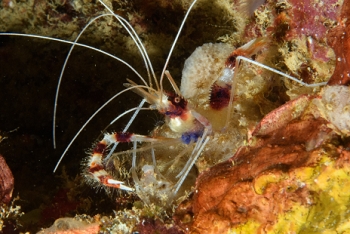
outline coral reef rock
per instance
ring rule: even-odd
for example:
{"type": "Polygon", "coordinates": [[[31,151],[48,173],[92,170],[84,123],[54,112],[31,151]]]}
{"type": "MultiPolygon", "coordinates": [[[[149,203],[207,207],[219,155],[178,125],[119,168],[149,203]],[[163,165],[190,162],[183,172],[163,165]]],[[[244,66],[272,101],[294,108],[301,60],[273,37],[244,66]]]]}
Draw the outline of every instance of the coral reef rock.
{"type": "Polygon", "coordinates": [[[14,188],[14,178],[10,169],[6,163],[5,159],[0,155],[0,200],[1,198],[0,204],[4,204],[3,203],[7,204],[11,201],[12,197],[12,193],[14,188]]]}
{"type": "Polygon", "coordinates": [[[180,225],[194,233],[216,233],[239,232],[246,233],[261,232],[272,233],[288,231],[309,233],[310,231],[333,230],[340,232],[347,229],[349,222],[349,215],[346,211],[350,207],[349,177],[350,167],[349,160],[350,152],[343,146],[345,142],[327,126],[327,121],[322,118],[316,118],[308,113],[291,121],[284,126],[265,135],[251,138],[250,146],[242,147],[231,159],[215,166],[202,173],[197,180],[195,191],[192,198],[180,205],[176,212],[175,219],[180,225]],[[310,143],[313,147],[307,147],[310,143]]]}
{"type": "Polygon", "coordinates": [[[90,223],[83,221],[79,221],[73,218],[61,218],[55,221],[55,222],[50,228],[44,229],[41,231],[37,233],[40,234],[87,234],[98,233],[100,229],[99,224],[97,223],[90,223]]]}

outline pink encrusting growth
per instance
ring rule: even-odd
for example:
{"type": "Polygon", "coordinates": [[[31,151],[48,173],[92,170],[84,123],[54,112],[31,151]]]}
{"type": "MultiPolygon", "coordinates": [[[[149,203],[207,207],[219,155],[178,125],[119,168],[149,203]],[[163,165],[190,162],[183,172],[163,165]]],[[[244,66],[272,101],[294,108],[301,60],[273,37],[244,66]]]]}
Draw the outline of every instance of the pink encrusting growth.
{"type": "Polygon", "coordinates": [[[337,12],[339,11],[338,8],[341,1],[335,0],[320,1],[304,0],[288,0],[292,6],[287,13],[293,16],[293,22],[291,26],[291,31],[289,34],[310,36],[318,40],[319,39],[325,38],[326,34],[329,29],[329,25],[332,24],[332,21],[336,21],[339,16],[337,12]]]}

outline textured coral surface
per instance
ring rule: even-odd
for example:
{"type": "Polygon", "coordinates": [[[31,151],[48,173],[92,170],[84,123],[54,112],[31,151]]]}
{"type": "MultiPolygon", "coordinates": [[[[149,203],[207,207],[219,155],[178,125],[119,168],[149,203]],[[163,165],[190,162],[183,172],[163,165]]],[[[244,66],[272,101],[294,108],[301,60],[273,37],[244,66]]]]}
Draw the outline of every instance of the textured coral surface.
{"type": "Polygon", "coordinates": [[[83,221],[79,221],[72,218],[60,218],[62,219],[57,219],[53,225],[49,228],[40,231],[38,234],[48,234],[52,233],[59,234],[87,234],[98,233],[100,229],[99,226],[98,222],[92,223],[88,223],[83,221]]]}
{"type": "Polygon", "coordinates": [[[336,60],[336,68],[329,82],[329,85],[349,85],[350,83],[349,59],[350,53],[350,40],[349,36],[350,32],[350,22],[348,21],[348,17],[350,13],[350,3],[347,1],[345,1],[341,11],[341,15],[339,19],[339,23],[336,28],[335,28],[327,35],[328,43],[334,50],[336,54],[337,59],[336,60]]]}
{"type": "MultiPolygon", "coordinates": [[[[241,148],[230,160],[214,167],[205,172],[198,178],[190,209],[188,208],[187,213],[181,213],[181,205],[178,214],[181,223],[195,233],[223,233],[232,230],[250,231],[257,230],[265,232],[283,230],[303,231],[307,232],[308,228],[322,231],[322,224],[313,220],[315,216],[322,216],[334,220],[340,214],[341,220],[333,224],[331,220],[324,228],[342,228],[347,225],[347,215],[336,209],[343,206],[348,208],[347,190],[340,193],[339,188],[347,185],[349,167],[346,155],[350,153],[341,147],[335,148],[332,143],[322,144],[322,147],[307,151],[305,147],[308,143],[318,136],[323,134],[332,135],[330,129],[326,127],[326,121],[320,118],[316,119],[310,115],[303,118],[294,120],[281,128],[273,131],[269,134],[257,138],[255,145],[241,148]],[[280,224],[282,216],[291,215],[295,211],[303,221],[299,220],[285,228],[280,224]],[[339,197],[343,197],[330,209],[320,210],[321,206],[329,206],[330,199],[335,199],[339,197]],[[188,214],[193,214],[193,220],[185,224],[182,219],[188,214]],[[324,198],[322,194],[331,194],[329,198],[324,198]],[[328,177],[329,183],[323,180],[328,177]],[[328,214],[333,211],[334,215],[328,214]]],[[[187,202],[184,206],[190,206],[187,202]]],[[[337,136],[333,141],[337,141],[337,136]]]]}

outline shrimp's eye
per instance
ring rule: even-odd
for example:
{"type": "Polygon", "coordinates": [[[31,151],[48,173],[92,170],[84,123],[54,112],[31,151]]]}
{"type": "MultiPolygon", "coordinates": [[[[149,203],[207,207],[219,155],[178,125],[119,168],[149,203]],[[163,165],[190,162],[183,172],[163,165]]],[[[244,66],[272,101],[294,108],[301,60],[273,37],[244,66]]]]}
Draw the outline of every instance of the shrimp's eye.
{"type": "MultiPolygon", "coordinates": [[[[168,92],[167,91],[168,99],[168,100],[173,106],[170,108],[177,109],[176,112],[181,112],[187,109],[187,100],[182,97],[174,93],[168,92]]],[[[169,110],[168,111],[172,112],[175,110],[169,110]]]]}

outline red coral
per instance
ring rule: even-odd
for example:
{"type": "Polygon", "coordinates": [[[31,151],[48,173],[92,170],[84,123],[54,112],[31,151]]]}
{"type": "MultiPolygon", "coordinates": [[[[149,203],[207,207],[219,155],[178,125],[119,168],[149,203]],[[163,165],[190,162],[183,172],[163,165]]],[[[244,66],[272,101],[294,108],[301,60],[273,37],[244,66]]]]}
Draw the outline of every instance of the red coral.
{"type": "Polygon", "coordinates": [[[201,233],[209,233],[214,230],[217,234],[225,232],[236,225],[241,224],[252,218],[262,223],[262,227],[267,227],[272,225],[278,214],[289,209],[295,201],[305,205],[308,201],[309,191],[302,186],[291,193],[282,188],[288,188],[290,181],[287,180],[280,184],[275,184],[269,187],[267,191],[263,194],[257,194],[254,190],[252,184],[254,179],[266,173],[278,174],[282,172],[286,173],[294,168],[309,166],[314,164],[318,159],[319,155],[317,151],[307,151],[306,146],[307,142],[312,138],[317,137],[319,132],[325,132],[328,134],[332,131],[325,126],[326,121],[320,118],[316,119],[311,116],[306,116],[305,118],[292,121],[285,126],[275,130],[259,138],[255,146],[245,147],[241,148],[229,161],[216,165],[200,175],[196,183],[195,192],[192,199],[178,208],[177,217],[179,225],[192,231],[198,231],[201,233]],[[191,215],[192,221],[185,223],[184,221],[186,215],[191,215]]]}
{"type": "Polygon", "coordinates": [[[310,36],[318,40],[325,39],[326,35],[330,21],[336,21],[338,16],[337,14],[339,5],[337,5],[337,0],[318,1],[308,0],[289,0],[289,2],[292,6],[291,11],[292,16],[293,14],[293,20],[292,31],[297,35],[303,35],[310,36]]]}
{"type": "Polygon", "coordinates": [[[163,234],[182,234],[183,232],[178,229],[179,228],[173,226],[171,227],[167,227],[164,223],[157,219],[156,220],[149,218],[144,218],[137,226],[137,230],[142,234],[152,234],[156,233],[163,234]]]}
{"type": "Polygon", "coordinates": [[[10,169],[6,163],[5,159],[0,155],[0,199],[0,204],[4,204],[3,203],[7,204],[11,201],[12,197],[12,193],[14,188],[14,178],[10,169]]]}
{"type": "Polygon", "coordinates": [[[329,44],[333,49],[336,55],[336,67],[334,72],[327,85],[350,85],[350,23],[348,17],[350,14],[350,1],[344,1],[338,26],[331,31],[328,35],[327,39],[329,44]]]}

